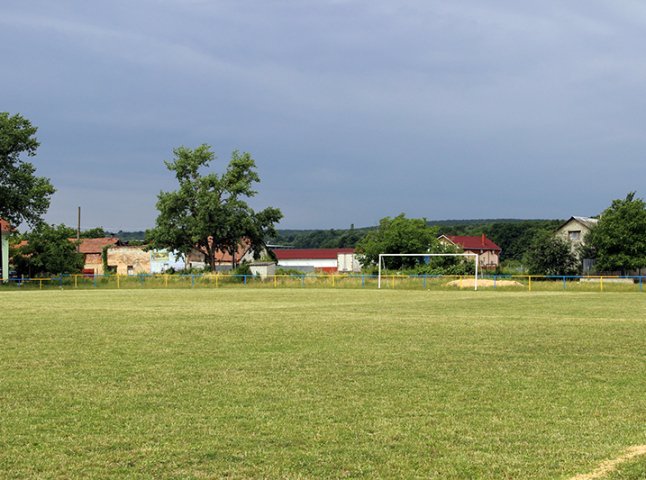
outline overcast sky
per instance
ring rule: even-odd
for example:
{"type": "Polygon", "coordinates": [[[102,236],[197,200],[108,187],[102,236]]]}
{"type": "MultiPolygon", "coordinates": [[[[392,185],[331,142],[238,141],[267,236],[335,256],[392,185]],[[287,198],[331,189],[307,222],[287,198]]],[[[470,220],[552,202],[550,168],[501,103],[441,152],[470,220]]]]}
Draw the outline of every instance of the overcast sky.
{"type": "Polygon", "coordinates": [[[633,189],[643,198],[646,175],[646,3],[641,1],[549,0],[522,2],[507,0],[231,0],[109,0],[1,0],[0,5],[0,111],[22,114],[38,126],[39,152],[33,160],[39,174],[50,177],[56,189],[47,221],[75,225],[77,205],[83,207],[83,228],[101,226],[113,230],[145,229],[154,226],[156,194],[176,187],[163,163],[177,146],[211,145],[219,158],[211,167],[221,172],[234,148],[250,152],[256,160],[261,178],[254,207],[276,206],[285,213],[281,228],[343,228],[376,224],[381,217],[400,214],[431,219],[502,218],[564,218],[574,215],[594,215],[633,189]]]}

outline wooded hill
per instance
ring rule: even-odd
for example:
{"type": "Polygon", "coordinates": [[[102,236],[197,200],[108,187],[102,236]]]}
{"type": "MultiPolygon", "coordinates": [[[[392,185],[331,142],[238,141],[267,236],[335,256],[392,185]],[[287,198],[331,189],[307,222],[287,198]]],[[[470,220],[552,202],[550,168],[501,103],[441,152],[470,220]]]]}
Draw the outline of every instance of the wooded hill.
{"type": "MultiPolygon", "coordinates": [[[[522,260],[524,255],[535,236],[546,231],[553,232],[562,224],[564,220],[554,220],[542,219],[534,220],[512,219],[469,219],[467,220],[447,220],[429,221],[428,224],[438,228],[438,234],[478,236],[484,234],[502,248],[501,260],[522,260]]],[[[337,248],[354,247],[369,231],[377,228],[377,226],[343,229],[306,229],[302,230],[292,229],[279,229],[276,237],[270,240],[268,244],[297,248],[337,248]]],[[[142,231],[131,232],[120,231],[115,235],[123,241],[143,241],[146,233],[142,231]]]]}
{"type": "MultiPolygon", "coordinates": [[[[451,235],[480,235],[484,234],[502,248],[501,260],[522,260],[524,254],[536,235],[546,231],[553,232],[562,224],[564,220],[533,220],[511,219],[474,219],[470,220],[451,220],[429,221],[428,224],[438,228],[438,234],[451,235]]],[[[300,248],[334,248],[353,247],[365,236],[367,232],[378,227],[365,227],[361,228],[318,230],[278,230],[278,236],[271,240],[270,244],[300,248]]]]}

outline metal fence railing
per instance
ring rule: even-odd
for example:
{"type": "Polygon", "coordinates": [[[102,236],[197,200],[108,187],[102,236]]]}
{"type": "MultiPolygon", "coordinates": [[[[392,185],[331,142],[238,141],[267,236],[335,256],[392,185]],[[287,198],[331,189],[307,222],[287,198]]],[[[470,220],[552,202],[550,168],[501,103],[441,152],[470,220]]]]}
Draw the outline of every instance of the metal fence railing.
{"type": "MultiPolygon", "coordinates": [[[[262,277],[254,275],[212,274],[198,274],[74,275],[60,275],[48,277],[31,278],[27,277],[10,278],[8,282],[0,283],[0,290],[20,289],[29,290],[54,289],[126,289],[203,288],[368,288],[377,289],[377,275],[361,274],[333,274],[273,275],[262,277]]],[[[643,291],[645,276],[586,276],[556,275],[483,275],[478,277],[478,289],[521,291],[554,291],[558,290],[590,292],[619,291],[643,291]]],[[[382,274],[382,289],[418,289],[430,290],[473,289],[474,276],[382,274]]]]}

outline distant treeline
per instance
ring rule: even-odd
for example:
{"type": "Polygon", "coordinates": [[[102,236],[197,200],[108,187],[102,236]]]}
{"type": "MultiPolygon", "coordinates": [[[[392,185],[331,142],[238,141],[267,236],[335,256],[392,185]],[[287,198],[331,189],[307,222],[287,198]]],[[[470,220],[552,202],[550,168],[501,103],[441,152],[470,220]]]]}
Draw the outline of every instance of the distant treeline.
{"type": "MultiPolygon", "coordinates": [[[[427,223],[438,228],[438,234],[476,236],[484,234],[502,248],[501,260],[516,260],[521,261],[523,257],[536,235],[546,231],[553,232],[562,224],[564,220],[530,220],[508,219],[482,219],[478,220],[451,220],[431,221],[427,223]]],[[[299,248],[339,248],[354,247],[368,232],[376,227],[320,230],[278,230],[278,234],[270,243],[278,245],[299,248]]]]}
{"type": "Polygon", "coordinates": [[[123,231],[119,230],[116,234],[111,234],[117,237],[123,242],[129,242],[133,241],[138,242],[143,242],[145,239],[146,231],[123,231]]]}
{"type": "MultiPolygon", "coordinates": [[[[427,223],[438,228],[438,234],[476,236],[484,234],[502,248],[501,260],[515,260],[522,261],[524,255],[535,237],[545,231],[554,232],[565,220],[530,220],[508,219],[475,219],[473,220],[451,220],[431,221],[427,223]]],[[[368,227],[356,228],[352,227],[348,229],[309,230],[300,230],[280,229],[277,236],[269,241],[270,244],[296,248],[343,248],[354,247],[369,231],[377,227],[368,227]]],[[[145,231],[128,232],[120,230],[116,235],[124,242],[145,240],[145,231]]]]}
{"type": "Polygon", "coordinates": [[[430,224],[438,226],[442,235],[463,235],[472,236],[484,234],[502,248],[501,261],[510,260],[522,261],[525,254],[536,236],[546,232],[554,232],[565,220],[505,220],[489,220],[462,222],[458,221],[454,224],[435,222],[430,222],[430,224]]]}

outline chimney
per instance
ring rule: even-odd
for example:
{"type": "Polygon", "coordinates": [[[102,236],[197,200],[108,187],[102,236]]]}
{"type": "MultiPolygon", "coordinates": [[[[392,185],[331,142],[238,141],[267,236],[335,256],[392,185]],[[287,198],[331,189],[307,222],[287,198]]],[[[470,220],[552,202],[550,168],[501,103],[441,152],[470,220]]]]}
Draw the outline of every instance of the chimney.
{"type": "Polygon", "coordinates": [[[486,245],[485,244],[485,240],[486,238],[484,232],[482,235],[482,246],[486,245]]]}

